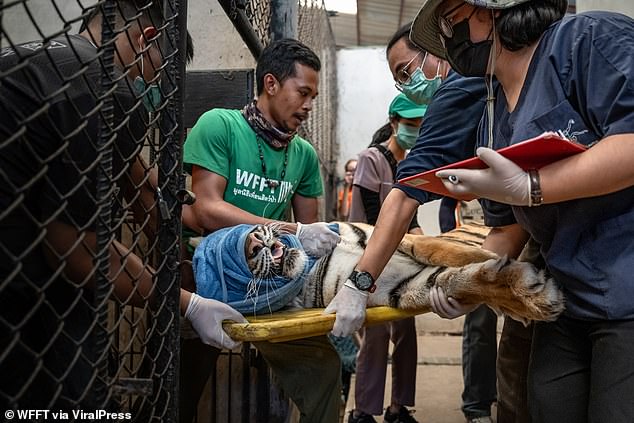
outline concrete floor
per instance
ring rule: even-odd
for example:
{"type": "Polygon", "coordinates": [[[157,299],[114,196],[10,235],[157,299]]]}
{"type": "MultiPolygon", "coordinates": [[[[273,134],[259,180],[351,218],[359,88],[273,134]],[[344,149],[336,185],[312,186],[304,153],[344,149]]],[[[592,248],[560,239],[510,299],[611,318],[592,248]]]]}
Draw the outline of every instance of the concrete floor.
{"type": "MultiPolygon", "coordinates": [[[[452,320],[442,319],[433,314],[429,313],[424,315],[419,315],[416,322],[418,335],[418,359],[416,401],[414,417],[421,423],[464,423],[465,419],[460,409],[463,384],[462,380],[461,351],[463,318],[452,320]]],[[[354,407],[354,375],[353,377],[350,396],[346,408],[345,422],[347,422],[347,415],[354,407]]],[[[389,404],[390,385],[390,365],[388,369],[385,404],[389,404]]],[[[375,419],[382,423],[382,415],[375,419]]],[[[492,410],[492,415],[495,416],[495,405],[492,410]]],[[[497,330],[501,329],[501,318],[497,330]]]]}

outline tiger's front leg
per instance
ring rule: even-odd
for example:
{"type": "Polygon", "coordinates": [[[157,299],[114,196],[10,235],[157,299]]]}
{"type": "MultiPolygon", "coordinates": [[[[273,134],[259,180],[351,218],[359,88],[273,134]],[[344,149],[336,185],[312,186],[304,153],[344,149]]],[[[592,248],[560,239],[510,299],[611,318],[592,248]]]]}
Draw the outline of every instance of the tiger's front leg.
{"type": "Polygon", "coordinates": [[[492,259],[500,258],[495,253],[485,250],[479,247],[462,244],[448,239],[429,236],[406,234],[399,245],[398,250],[403,253],[408,255],[417,261],[425,265],[451,267],[461,267],[469,264],[482,262],[492,259]]]}
{"type": "Polygon", "coordinates": [[[434,286],[441,287],[446,294],[465,304],[473,304],[484,303],[516,320],[526,323],[531,320],[553,320],[564,310],[564,296],[555,281],[529,263],[503,258],[497,258],[481,263],[475,263],[460,267],[439,268],[431,275],[422,274],[400,287],[393,295],[394,305],[404,309],[429,308],[429,289],[434,286]]]}

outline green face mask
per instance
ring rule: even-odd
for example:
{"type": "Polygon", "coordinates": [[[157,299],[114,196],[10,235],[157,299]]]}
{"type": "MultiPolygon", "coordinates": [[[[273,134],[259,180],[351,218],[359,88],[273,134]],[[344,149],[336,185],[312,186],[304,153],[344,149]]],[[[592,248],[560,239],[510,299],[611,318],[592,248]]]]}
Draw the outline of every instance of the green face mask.
{"type": "Polygon", "coordinates": [[[142,77],[138,76],[133,80],[134,87],[138,95],[142,95],[142,100],[145,107],[149,112],[153,112],[157,110],[161,104],[162,100],[160,87],[155,83],[148,85],[142,77]]]}
{"type": "Polygon", "coordinates": [[[396,138],[398,144],[402,149],[407,150],[411,149],[415,145],[420,128],[402,124],[399,124],[398,127],[396,138]]]}
{"type": "Polygon", "coordinates": [[[414,71],[407,82],[399,85],[397,84],[398,89],[413,102],[419,105],[426,105],[430,104],[435,93],[442,83],[442,79],[440,75],[440,63],[438,64],[435,77],[431,79],[427,79],[422,70],[428,56],[428,54],[426,53],[421,66],[414,71]]]}
{"type": "Polygon", "coordinates": [[[143,77],[144,61],[141,55],[141,74],[134,79],[133,84],[135,90],[138,95],[142,96],[142,100],[145,107],[149,112],[153,112],[157,110],[161,104],[162,100],[160,87],[157,83],[147,84],[143,77]]]}
{"type": "Polygon", "coordinates": [[[402,84],[400,88],[403,93],[412,101],[419,105],[430,104],[433,96],[438,89],[442,82],[442,78],[438,75],[431,79],[426,79],[420,67],[412,73],[410,80],[406,84],[402,84]]]}

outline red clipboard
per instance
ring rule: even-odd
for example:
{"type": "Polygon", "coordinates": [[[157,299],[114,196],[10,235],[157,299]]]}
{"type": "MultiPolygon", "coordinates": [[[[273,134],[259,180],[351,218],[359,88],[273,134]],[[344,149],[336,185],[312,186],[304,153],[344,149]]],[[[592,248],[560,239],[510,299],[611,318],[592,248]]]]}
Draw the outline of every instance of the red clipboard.
{"type": "MultiPolygon", "coordinates": [[[[540,136],[499,149],[498,153],[516,163],[523,169],[536,169],[587,150],[586,146],[573,142],[553,132],[546,132],[540,136]]],[[[436,172],[447,169],[483,169],[488,167],[478,156],[414,175],[398,180],[398,183],[445,196],[457,198],[445,188],[440,178],[435,176],[436,172]]],[[[475,197],[468,198],[462,196],[458,199],[469,200],[475,197]]]]}

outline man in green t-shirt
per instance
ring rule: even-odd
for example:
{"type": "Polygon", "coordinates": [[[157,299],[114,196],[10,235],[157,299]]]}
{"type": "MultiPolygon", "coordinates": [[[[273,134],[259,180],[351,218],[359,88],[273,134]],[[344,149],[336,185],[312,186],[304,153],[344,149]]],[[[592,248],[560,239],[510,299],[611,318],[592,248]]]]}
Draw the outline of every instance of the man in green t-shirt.
{"type": "Polygon", "coordinates": [[[192,189],[198,198],[193,207],[197,225],[206,232],[242,223],[255,224],[284,220],[290,204],[296,221],[303,224],[285,223],[283,229],[297,234],[303,246],[309,254],[319,256],[330,253],[340,238],[322,222],[316,223],[318,215],[318,197],[324,193],[316,151],[309,143],[295,133],[312,109],[312,101],[317,95],[319,60],[311,50],[294,40],[287,39],[274,43],[263,52],[256,69],[258,99],[241,110],[214,109],[202,115],[188,136],[184,149],[184,161],[192,170],[192,189]]]}
{"type": "MultiPolygon", "coordinates": [[[[308,117],[314,98],[318,95],[319,58],[306,46],[296,40],[286,39],[271,43],[262,53],[256,66],[257,99],[240,110],[214,109],[202,115],[188,136],[184,148],[184,162],[191,167],[192,189],[197,196],[193,208],[195,225],[205,233],[225,227],[244,223],[255,224],[278,222],[282,230],[297,234],[302,245],[309,254],[319,256],[330,253],[339,240],[338,234],[330,230],[325,222],[318,222],[318,197],[324,193],[316,151],[308,142],[297,135],[297,129],[308,117]],[[296,223],[283,222],[291,206],[296,223]]],[[[337,423],[340,403],[340,359],[325,335],[294,341],[274,344],[265,342],[255,344],[275,373],[283,391],[288,394],[300,410],[302,423],[337,423]]],[[[215,350],[214,361],[219,351],[215,350]]]]}

